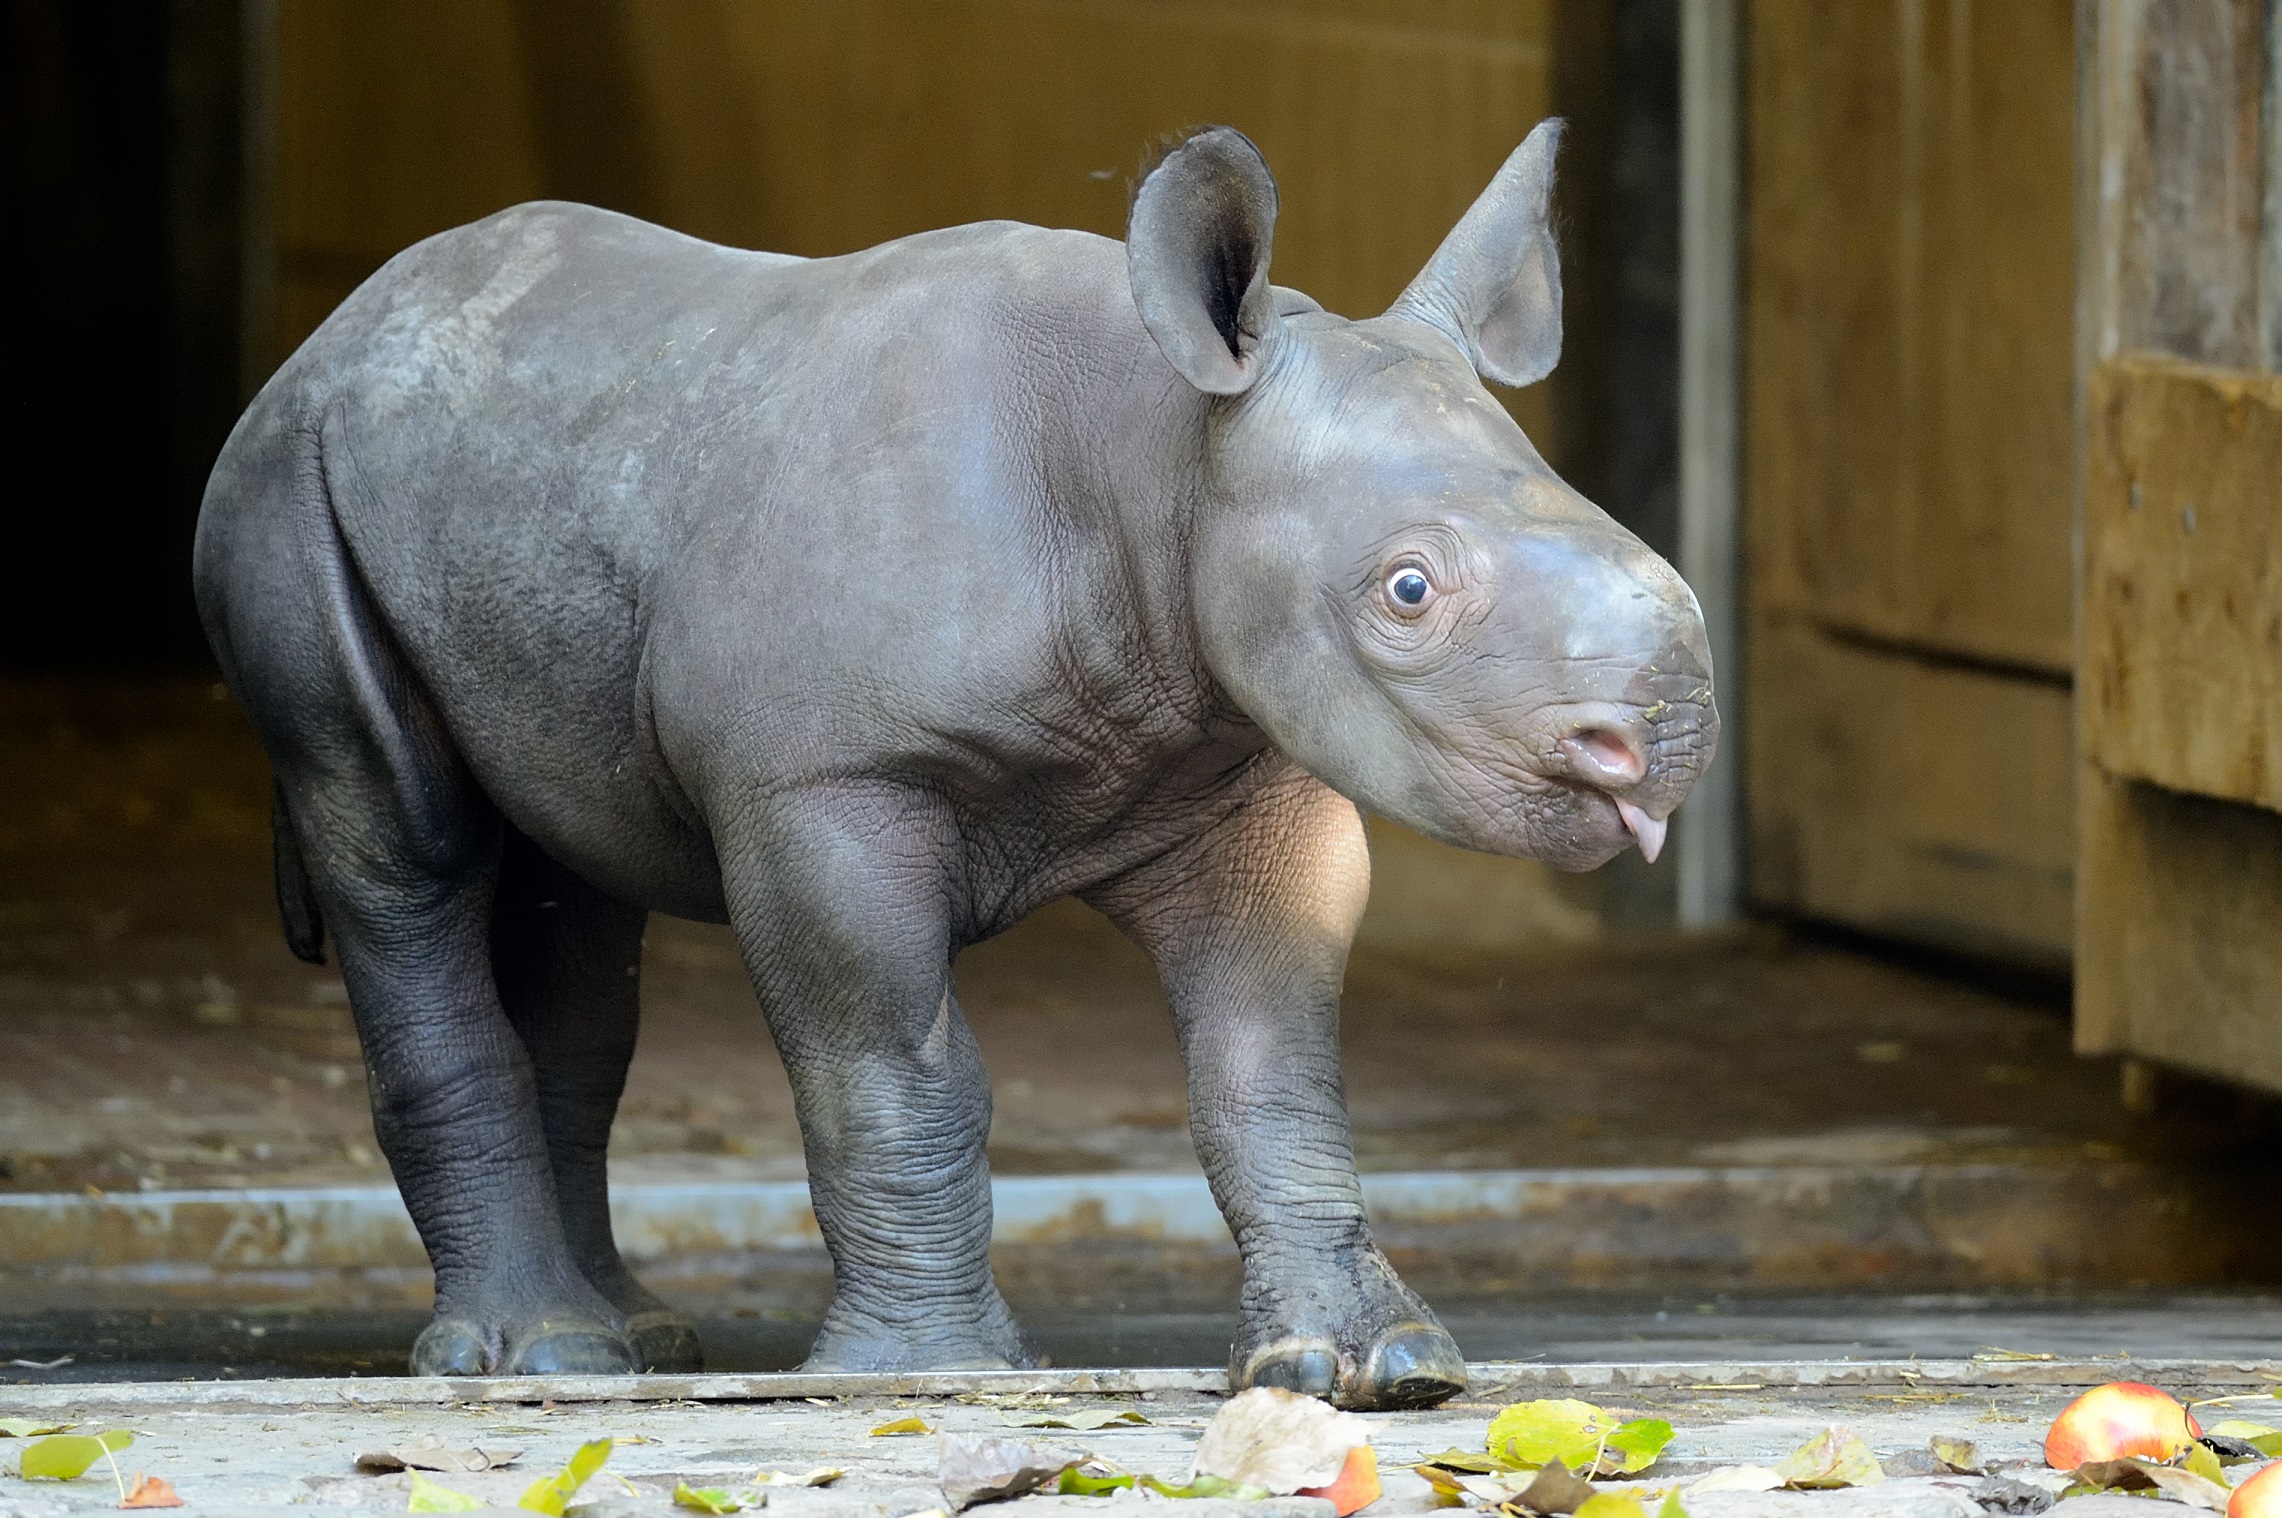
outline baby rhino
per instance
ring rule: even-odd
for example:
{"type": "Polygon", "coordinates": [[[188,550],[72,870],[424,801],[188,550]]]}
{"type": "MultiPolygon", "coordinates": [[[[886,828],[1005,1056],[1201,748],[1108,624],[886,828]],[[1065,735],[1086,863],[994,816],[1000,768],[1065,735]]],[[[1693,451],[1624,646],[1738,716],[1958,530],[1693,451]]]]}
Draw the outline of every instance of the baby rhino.
{"type": "Polygon", "coordinates": [[[649,911],[731,924],[792,1086],[837,1291],[808,1363],[811,1370],[915,1370],[1033,1363],[988,1265],[990,1086],[952,987],[953,956],[1066,893],[1097,907],[1155,959],[1186,1059],[1195,1147],[1244,1261],[1233,1383],[1289,1387],[1361,1409],[1431,1403],[1464,1387],[1459,1349],[1372,1242],[1358,1188],[1336,1044],[1338,990],[1370,873],[1359,807],[1450,843],[1585,870],[1634,845],[1650,858],[1717,741],[1705,625],[1668,565],[1554,475],[1481,381],[1528,385],[1557,362],[1560,282],[1547,218],[1557,123],[1533,131],[1388,312],[1352,322],[1269,280],[1278,193],[1259,152],[1233,129],[1201,131],[1159,160],[1136,191],[1127,241],[1003,222],[951,228],[817,261],[724,248],[575,204],[529,204],[415,245],[358,288],[259,393],[213,471],[198,532],[195,587],[211,644],[274,763],[278,896],[291,949],[314,961],[331,933],[367,1059],[377,1132],[435,1267],[436,1308],[411,1357],[419,1374],[587,1373],[696,1367],[696,1336],[627,1271],[610,1233],[604,1153],[636,1035],[640,944],[649,911]]]}

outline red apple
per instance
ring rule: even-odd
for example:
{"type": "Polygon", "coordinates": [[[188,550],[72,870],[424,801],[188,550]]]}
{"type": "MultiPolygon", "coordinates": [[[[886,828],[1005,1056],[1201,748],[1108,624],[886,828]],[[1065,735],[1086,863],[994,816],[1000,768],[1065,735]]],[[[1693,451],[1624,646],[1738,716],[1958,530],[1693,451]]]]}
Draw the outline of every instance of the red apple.
{"type": "Polygon", "coordinates": [[[1329,1485],[1301,1490],[1297,1495],[1331,1500],[1339,1518],[1346,1518],[1378,1500],[1383,1490],[1374,1449],[1366,1444],[1351,1448],[1337,1477],[1329,1485]]]}
{"type": "Polygon", "coordinates": [[[2048,1466],[2069,1471],[2088,1462],[2132,1458],[2166,1461],[2178,1456],[2202,1431],[2192,1416],[2176,1399],[2158,1388],[2136,1382],[2117,1382],[2096,1387],[2069,1405],[2052,1424],[2044,1445],[2048,1466]]]}
{"type": "Polygon", "coordinates": [[[2226,1518],[2275,1518],[2282,1513],[2282,1460],[2266,1465],[2235,1488],[2226,1511],[2226,1518]]]}

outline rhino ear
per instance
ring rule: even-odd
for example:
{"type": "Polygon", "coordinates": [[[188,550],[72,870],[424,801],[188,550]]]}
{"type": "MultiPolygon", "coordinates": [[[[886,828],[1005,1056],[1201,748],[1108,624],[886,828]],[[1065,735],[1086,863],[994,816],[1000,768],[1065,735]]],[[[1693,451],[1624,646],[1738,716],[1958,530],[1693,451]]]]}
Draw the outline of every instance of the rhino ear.
{"type": "Polygon", "coordinates": [[[1555,156],[1564,125],[1558,118],[1541,122],[1511,156],[1388,313],[1432,325],[1454,341],[1483,378],[1518,387],[1543,379],[1557,365],[1561,343],[1561,298],[1558,251],[1549,222],[1555,156]]]}
{"type": "Polygon", "coordinates": [[[1188,138],[1147,172],[1133,199],[1127,242],[1130,287],[1142,320],[1170,364],[1201,392],[1226,395],[1244,391],[1257,379],[1261,363],[1259,353],[1278,319],[1268,271],[1278,199],[1275,183],[1260,153],[1244,135],[1228,127],[1211,127],[1188,138]]]}

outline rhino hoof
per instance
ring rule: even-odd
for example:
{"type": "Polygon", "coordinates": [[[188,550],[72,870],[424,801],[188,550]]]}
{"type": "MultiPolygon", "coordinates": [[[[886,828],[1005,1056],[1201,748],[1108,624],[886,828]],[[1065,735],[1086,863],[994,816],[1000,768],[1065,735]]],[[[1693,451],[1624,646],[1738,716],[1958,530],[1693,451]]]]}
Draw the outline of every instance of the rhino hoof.
{"type": "Polygon", "coordinates": [[[1247,1364],[1232,1379],[1234,1389],[1263,1385],[1328,1400],[1333,1397],[1339,1378],[1339,1357],[1332,1348],[1301,1341],[1287,1340],[1262,1347],[1251,1356],[1247,1364]]]}
{"type": "Polygon", "coordinates": [[[697,1373],[703,1369],[703,1352],[694,1326],[677,1314],[663,1309],[635,1313],[628,1318],[625,1333],[634,1350],[638,1366],[647,1372],[681,1374],[697,1373]]]}
{"type": "Polygon", "coordinates": [[[420,1335],[412,1351],[412,1374],[450,1376],[627,1374],[641,1368],[628,1338],[599,1323],[556,1319],[505,1332],[455,1317],[435,1319],[420,1335]]]}
{"type": "Polygon", "coordinates": [[[625,1337],[599,1325],[540,1323],[532,1334],[512,1349],[504,1372],[513,1375],[606,1375],[631,1373],[641,1369],[635,1352],[625,1337]]]}
{"type": "Polygon", "coordinates": [[[410,1373],[416,1376],[477,1376],[491,1373],[496,1363],[497,1350],[477,1326],[462,1320],[439,1318],[428,1325],[417,1338],[410,1357],[410,1373]]]}
{"type": "Polygon", "coordinates": [[[1451,1336],[1437,1325],[1415,1323],[1401,1326],[1381,1336],[1373,1347],[1349,1405],[1377,1409],[1421,1408],[1438,1404],[1466,1389],[1466,1374],[1462,1355],[1451,1336]]]}

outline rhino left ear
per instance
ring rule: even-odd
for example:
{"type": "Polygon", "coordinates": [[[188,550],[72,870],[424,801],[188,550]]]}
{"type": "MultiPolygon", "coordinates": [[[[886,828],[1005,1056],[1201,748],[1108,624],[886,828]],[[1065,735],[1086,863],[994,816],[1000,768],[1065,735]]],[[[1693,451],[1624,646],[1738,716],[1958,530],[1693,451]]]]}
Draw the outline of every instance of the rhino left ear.
{"type": "Polygon", "coordinates": [[[1544,378],[1557,365],[1561,343],[1561,298],[1558,251],[1549,221],[1555,157],[1564,124],[1558,118],[1541,122],[1519,146],[1387,313],[1429,324],[1451,338],[1483,377],[1517,388],[1544,378]]]}
{"type": "Polygon", "coordinates": [[[1193,135],[1163,158],[1142,180],[1132,206],[1127,242],[1130,287],[1142,320],[1171,365],[1201,392],[1228,395],[1246,390],[1259,376],[1260,350],[1278,319],[1268,270],[1279,197],[1272,176],[1254,144],[1230,127],[1212,127],[1193,135]]]}

